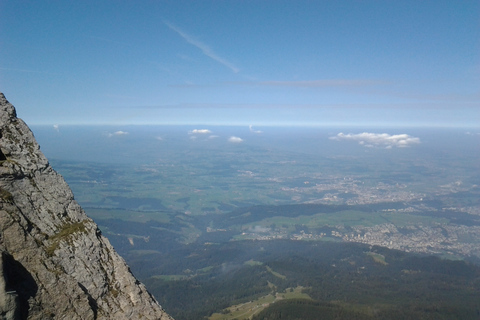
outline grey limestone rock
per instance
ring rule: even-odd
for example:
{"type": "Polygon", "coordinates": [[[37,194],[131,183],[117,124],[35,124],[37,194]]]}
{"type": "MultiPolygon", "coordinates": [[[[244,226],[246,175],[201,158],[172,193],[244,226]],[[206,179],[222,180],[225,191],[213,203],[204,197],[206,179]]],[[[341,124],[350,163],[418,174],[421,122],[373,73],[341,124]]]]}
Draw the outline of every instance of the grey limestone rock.
{"type": "Polygon", "coordinates": [[[52,169],[27,125],[16,117],[15,109],[0,92],[0,319],[159,319],[163,320],[172,319],[132,274],[124,261],[115,251],[107,239],[102,236],[97,226],[84,212],[74,198],[70,189],[62,177],[52,169]]]}

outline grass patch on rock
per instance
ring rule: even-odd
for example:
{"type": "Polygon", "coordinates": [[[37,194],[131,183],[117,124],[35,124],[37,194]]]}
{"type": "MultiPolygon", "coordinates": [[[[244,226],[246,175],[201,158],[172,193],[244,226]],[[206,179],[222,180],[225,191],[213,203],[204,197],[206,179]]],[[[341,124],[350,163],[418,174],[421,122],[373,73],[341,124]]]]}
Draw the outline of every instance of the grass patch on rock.
{"type": "Polygon", "coordinates": [[[82,233],[86,233],[86,228],[85,224],[87,220],[82,221],[64,225],[62,229],[57,233],[48,239],[52,242],[46,249],[47,255],[52,256],[57,248],[58,248],[61,241],[67,241],[70,245],[72,241],[71,236],[75,234],[82,233]]]}

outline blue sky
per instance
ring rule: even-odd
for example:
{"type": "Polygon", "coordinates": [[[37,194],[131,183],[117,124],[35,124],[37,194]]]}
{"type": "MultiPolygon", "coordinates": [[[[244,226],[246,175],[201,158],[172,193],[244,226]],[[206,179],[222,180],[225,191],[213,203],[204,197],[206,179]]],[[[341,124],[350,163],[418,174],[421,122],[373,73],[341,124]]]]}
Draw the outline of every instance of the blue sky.
{"type": "Polygon", "coordinates": [[[193,124],[216,125],[423,126],[480,126],[480,1],[164,1],[84,1],[0,1],[0,89],[16,107],[18,115],[29,124],[193,124]]]}

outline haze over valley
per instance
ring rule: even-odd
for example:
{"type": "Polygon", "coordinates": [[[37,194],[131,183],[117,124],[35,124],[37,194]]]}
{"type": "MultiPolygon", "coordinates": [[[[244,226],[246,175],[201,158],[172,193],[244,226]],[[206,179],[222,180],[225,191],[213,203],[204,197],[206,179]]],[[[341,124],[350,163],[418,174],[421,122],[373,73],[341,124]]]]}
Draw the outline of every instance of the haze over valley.
{"type": "MultiPolygon", "coordinates": [[[[275,252],[288,241],[304,245],[297,248],[297,254],[308,253],[313,243],[338,244],[358,243],[360,252],[372,252],[374,259],[381,258],[385,265],[401,263],[390,261],[383,248],[478,263],[480,256],[480,222],[478,144],[479,135],[475,130],[398,128],[387,133],[388,128],[376,128],[376,132],[369,132],[365,128],[213,127],[166,126],[94,127],[44,127],[34,127],[38,139],[53,165],[65,178],[74,191],[76,198],[111,241],[133,270],[157,296],[169,313],[169,303],[161,298],[172,299],[160,289],[211,277],[223,268],[234,274],[246,266],[281,260],[289,256],[275,252]],[[267,259],[269,253],[278,257],[271,261],[267,259]],[[248,253],[244,246],[256,248],[248,253]]],[[[241,299],[233,297],[226,301],[215,303],[208,308],[190,305],[172,306],[175,318],[193,319],[201,314],[207,316],[241,299]]],[[[239,289],[233,284],[229,288],[234,291],[239,289]]],[[[193,295],[192,300],[204,301],[193,295]]]]}

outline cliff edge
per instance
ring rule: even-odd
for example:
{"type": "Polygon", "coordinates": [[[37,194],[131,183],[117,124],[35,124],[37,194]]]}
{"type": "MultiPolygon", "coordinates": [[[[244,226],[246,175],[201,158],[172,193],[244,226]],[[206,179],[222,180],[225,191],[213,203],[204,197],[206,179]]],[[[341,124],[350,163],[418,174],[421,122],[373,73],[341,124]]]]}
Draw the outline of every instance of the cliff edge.
{"type": "Polygon", "coordinates": [[[167,320],[172,319],[147,291],[143,284],[134,278],[125,262],[115,251],[107,239],[102,236],[97,226],[84,212],[75,200],[69,187],[61,176],[52,169],[29,128],[22,120],[17,118],[15,109],[0,92],[0,319],[156,319],[167,320]]]}

